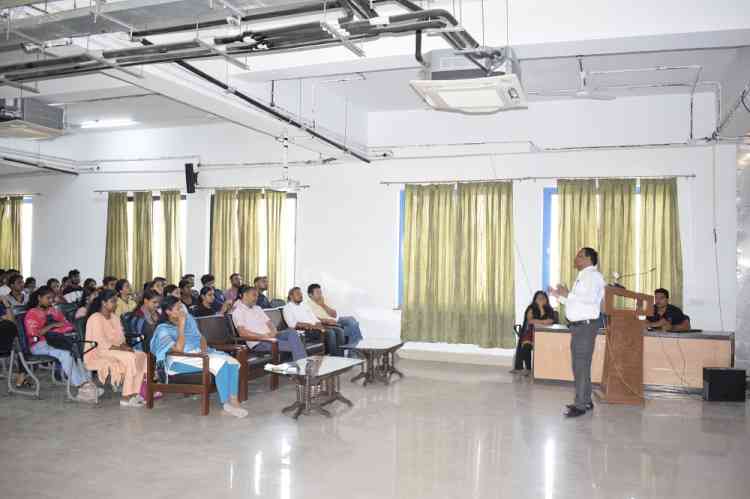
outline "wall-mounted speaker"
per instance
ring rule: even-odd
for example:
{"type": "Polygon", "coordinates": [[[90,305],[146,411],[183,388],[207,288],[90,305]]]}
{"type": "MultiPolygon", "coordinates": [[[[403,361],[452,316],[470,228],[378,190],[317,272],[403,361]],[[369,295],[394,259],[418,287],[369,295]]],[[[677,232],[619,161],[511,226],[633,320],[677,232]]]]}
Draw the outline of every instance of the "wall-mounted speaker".
{"type": "Polygon", "coordinates": [[[186,185],[187,193],[195,193],[195,188],[198,183],[198,172],[195,171],[192,163],[185,163],[185,169],[186,185]]]}

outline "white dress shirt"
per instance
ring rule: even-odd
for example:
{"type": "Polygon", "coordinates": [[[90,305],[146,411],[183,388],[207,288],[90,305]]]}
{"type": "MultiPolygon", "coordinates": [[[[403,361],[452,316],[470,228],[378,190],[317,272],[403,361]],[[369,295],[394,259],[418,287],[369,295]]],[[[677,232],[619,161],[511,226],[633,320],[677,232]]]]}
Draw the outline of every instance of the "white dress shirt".
{"type": "MultiPolygon", "coordinates": [[[[270,331],[268,326],[269,318],[262,309],[258,306],[249,307],[241,301],[236,301],[232,311],[232,319],[236,327],[243,327],[258,335],[267,336],[270,331]]],[[[260,343],[257,341],[246,341],[247,346],[252,349],[260,343]]]]}
{"type": "Polygon", "coordinates": [[[283,307],[283,316],[286,323],[290,328],[295,329],[298,322],[301,322],[311,324],[316,324],[320,322],[313,312],[305,302],[298,304],[290,302],[283,307]]]}
{"type": "Polygon", "coordinates": [[[599,318],[606,284],[602,275],[598,270],[596,266],[589,266],[579,271],[574,285],[567,297],[560,296],[560,302],[566,305],[566,312],[567,319],[574,322],[595,319],[599,318]]]}

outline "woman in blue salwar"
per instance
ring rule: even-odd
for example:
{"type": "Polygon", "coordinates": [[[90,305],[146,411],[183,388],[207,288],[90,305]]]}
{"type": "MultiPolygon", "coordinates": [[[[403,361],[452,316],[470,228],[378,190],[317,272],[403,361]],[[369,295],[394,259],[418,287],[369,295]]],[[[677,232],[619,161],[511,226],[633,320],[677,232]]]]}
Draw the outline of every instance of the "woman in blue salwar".
{"type": "Polygon", "coordinates": [[[239,372],[240,366],[237,360],[226,354],[207,347],[205,339],[201,334],[193,317],[189,315],[180,300],[172,296],[168,296],[161,302],[162,311],[159,324],[156,329],[150,344],[151,351],[155,356],[158,362],[163,364],[167,373],[171,375],[201,371],[202,358],[182,357],[169,354],[176,353],[209,353],[209,368],[214,377],[220,400],[226,413],[239,418],[247,417],[248,412],[241,407],[238,400],[239,372]]]}

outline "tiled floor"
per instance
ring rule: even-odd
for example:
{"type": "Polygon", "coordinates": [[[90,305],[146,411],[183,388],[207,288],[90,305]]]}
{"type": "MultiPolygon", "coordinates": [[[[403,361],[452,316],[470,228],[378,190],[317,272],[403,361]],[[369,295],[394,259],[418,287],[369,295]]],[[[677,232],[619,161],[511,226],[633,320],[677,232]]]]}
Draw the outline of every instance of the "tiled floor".
{"type": "Polygon", "coordinates": [[[295,396],[288,383],[272,394],[265,383],[253,383],[247,407],[251,416],[243,421],[222,415],[216,401],[209,417],[199,417],[198,401],[171,396],[151,410],[119,408],[115,399],[106,399],[100,408],[64,402],[61,389],[45,389],[43,401],[7,396],[0,387],[0,498],[15,498],[289,498],[524,498],[679,499],[694,498],[747,499],[750,495],[750,404],[703,403],[699,398],[650,400],[645,408],[598,405],[594,413],[572,421],[561,418],[562,406],[570,400],[571,387],[530,383],[527,379],[514,381],[503,369],[409,361],[399,364],[408,377],[387,387],[380,385],[364,388],[344,382],[344,393],[356,403],[353,409],[337,406],[332,420],[314,414],[295,421],[279,413],[295,396]]]}

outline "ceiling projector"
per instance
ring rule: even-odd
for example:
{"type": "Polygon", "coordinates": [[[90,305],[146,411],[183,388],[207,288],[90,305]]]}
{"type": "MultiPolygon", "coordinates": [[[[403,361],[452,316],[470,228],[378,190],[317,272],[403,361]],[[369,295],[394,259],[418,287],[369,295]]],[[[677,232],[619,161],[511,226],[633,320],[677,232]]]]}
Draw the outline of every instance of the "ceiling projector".
{"type": "MultiPolygon", "coordinates": [[[[527,97],[520,80],[520,68],[510,49],[497,49],[501,55],[499,64],[492,64],[493,71],[488,75],[471,61],[466,54],[450,50],[436,50],[429,53],[425,59],[427,79],[410,81],[410,85],[428,105],[437,110],[470,114],[490,114],[505,110],[527,108],[527,97]]],[[[487,59],[486,64],[493,62],[487,59]]]]}

